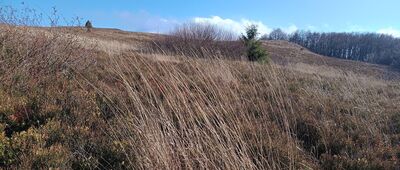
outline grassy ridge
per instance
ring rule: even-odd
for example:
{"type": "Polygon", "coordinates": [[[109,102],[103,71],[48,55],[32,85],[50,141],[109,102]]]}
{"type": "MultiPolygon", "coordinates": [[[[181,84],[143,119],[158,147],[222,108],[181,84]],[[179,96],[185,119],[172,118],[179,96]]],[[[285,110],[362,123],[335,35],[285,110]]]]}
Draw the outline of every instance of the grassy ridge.
{"type": "MultiPolygon", "coordinates": [[[[318,66],[309,62],[297,63],[278,62],[264,65],[243,61],[224,60],[220,53],[208,53],[210,59],[190,58],[179,56],[168,56],[157,51],[142,53],[140,43],[133,48],[125,45],[131,42],[122,40],[106,41],[96,35],[96,29],[88,36],[84,33],[74,33],[52,29],[37,33],[36,29],[24,27],[2,27],[3,31],[0,37],[0,119],[2,134],[0,138],[0,166],[14,168],[64,168],[81,169],[85,168],[116,169],[132,168],[143,169],[197,169],[202,168],[247,169],[394,169],[399,166],[400,150],[398,145],[400,129],[400,85],[396,79],[387,79],[360,71],[347,71],[327,64],[318,66]]],[[[280,53],[270,50],[273,57],[280,53]]]]}

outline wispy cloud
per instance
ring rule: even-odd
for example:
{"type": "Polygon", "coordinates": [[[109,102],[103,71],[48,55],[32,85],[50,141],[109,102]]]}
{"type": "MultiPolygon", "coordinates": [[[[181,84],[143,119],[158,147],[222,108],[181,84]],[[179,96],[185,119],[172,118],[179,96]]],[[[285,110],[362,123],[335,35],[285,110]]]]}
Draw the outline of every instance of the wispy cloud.
{"type": "MultiPolygon", "coordinates": [[[[181,21],[169,18],[164,18],[159,16],[153,15],[145,11],[134,12],[126,11],[119,11],[117,12],[113,12],[109,15],[104,15],[98,18],[103,19],[113,19],[117,22],[121,29],[132,31],[144,32],[161,33],[167,33],[171,30],[178,25],[184,23],[181,21]]],[[[246,27],[253,24],[258,26],[259,31],[261,35],[265,34],[269,34],[273,29],[261,21],[258,21],[244,18],[239,20],[236,20],[228,18],[223,18],[219,16],[213,16],[209,17],[195,17],[190,20],[191,22],[200,23],[206,23],[216,25],[220,27],[233,32],[239,35],[240,34],[245,32],[246,27]]],[[[386,27],[388,28],[383,28],[376,31],[371,31],[382,34],[391,35],[394,37],[400,38],[400,30],[393,27],[386,27]]],[[[368,30],[372,30],[361,26],[347,23],[347,28],[343,31],[348,32],[368,32],[368,30]]],[[[320,25],[322,26],[309,25],[305,28],[312,31],[330,30],[330,25],[326,24],[320,25]]],[[[292,24],[287,27],[281,27],[282,30],[287,33],[293,33],[299,29],[296,25],[292,24]]]]}
{"type": "Polygon", "coordinates": [[[273,30],[261,22],[259,21],[250,20],[246,19],[241,19],[240,21],[236,21],[232,19],[225,19],[218,16],[213,16],[211,17],[196,17],[192,20],[196,23],[206,23],[216,25],[227,30],[229,30],[238,34],[242,33],[244,32],[246,27],[252,25],[252,24],[257,25],[260,33],[263,34],[269,33],[273,30]]]}
{"type": "Polygon", "coordinates": [[[313,25],[307,25],[306,28],[307,31],[317,31],[318,29],[319,28],[313,25]]]}
{"type": "MultiPolygon", "coordinates": [[[[145,11],[134,12],[126,11],[120,11],[112,13],[103,19],[109,18],[111,14],[112,16],[119,25],[121,29],[132,31],[144,32],[163,33],[167,33],[173,29],[176,26],[183,23],[185,21],[174,20],[176,19],[164,18],[159,16],[153,15],[145,11]]],[[[190,20],[190,22],[199,23],[206,23],[216,25],[222,28],[233,32],[239,35],[240,34],[245,32],[246,27],[254,24],[258,26],[259,31],[261,35],[265,34],[269,34],[273,29],[260,21],[252,20],[244,18],[239,20],[236,20],[227,18],[223,18],[219,16],[213,16],[209,17],[195,17],[190,20]]],[[[282,30],[287,33],[292,33],[298,30],[298,27],[293,24],[286,27],[281,27],[282,30]]]]}
{"type": "Polygon", "coordinates": [[[283,28],[283,31],[290,34],[291,33],[293,33],[297,31],[298,29],[299,28],[295,25],[290,25],[289,27],[285,28],[283,28]]]}
{"type": "Polygon", "coordinates": [[[383,34],[392,35],[394,37],[400,38],[400,30],[398,30],[392,27],[387,27],[389,28],[384,28],[377,31],[379,33],[383,34]]]}
{"type": "Polygon", "coordinates": [[[346,32],[368,32],[372,29],[371,28],[364,26],[356,24],[348,23],[347,24],[347,28],[343,31],[346,32]]]}
{"type": "MultiPolygon", "coordinates": [[[[240,34],[245,32],[246,27],[253,24],[258,26],[258,27],[260,34],[269,34],[273,29],[262,22],[248,19],[235,20],[227,18],[223,18],[219,16],[213,16],[209,17],[196,17],[192,20],[196,23],[206,23],[216,25],[227,30],[229,30],[235,33],[240,34]]],[[[298,29],[296,25],[292,25],[286,28],[282,28],[285,32],[290,33],[294,32],[298,29]]]]}
{"type": "Polygon", "coordinates": [[[134,31],[144,32],[161,33],[165,33],[169,31],[178,24],[181,23],[178,21],[173,19],[169,19],[153,15],[145,11],[136,12],[122,11],[121,11],[114,14],[118,20],[120,24],[124,26],[125,27],[121,29],[124,29],[134,31]]]}

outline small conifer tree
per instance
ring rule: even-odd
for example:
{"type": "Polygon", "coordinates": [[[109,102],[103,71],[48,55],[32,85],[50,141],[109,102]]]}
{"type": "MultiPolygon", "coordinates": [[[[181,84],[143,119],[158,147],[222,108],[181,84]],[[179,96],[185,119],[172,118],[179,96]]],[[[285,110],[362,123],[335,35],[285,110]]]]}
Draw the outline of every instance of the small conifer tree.
{"type": "Polygon", "coordinates": [[[251,61],[268,62],[268,55],[265,49],[261,47],[261,42],[257,37],[259,33],[258,34],[258,29],[256,25],[252,25],[246,28],[246,35],[242,35],[241,39],[244,44],[246,47],[246,51],[248,60],[251,61]]]}
{"type": "Polygon", "coordinates": [[[87,32],[91,32],[92,27],[93,29],[92,23],[88,20],[85,25],[86,29],[87,27],[87,32]]]}

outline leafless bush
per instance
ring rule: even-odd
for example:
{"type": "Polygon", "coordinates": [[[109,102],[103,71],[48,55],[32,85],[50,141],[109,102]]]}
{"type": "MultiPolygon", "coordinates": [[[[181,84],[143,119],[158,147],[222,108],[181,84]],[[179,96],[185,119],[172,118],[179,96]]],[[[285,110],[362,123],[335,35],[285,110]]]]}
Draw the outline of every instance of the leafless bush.
{"type": "MultiPolygon", "coordinates": [[[[41,14],[39,14],[33,9],[27,7],[21,10],[18,10],[10,6],[0,7],[0,76],[0,80],[4,83],[9,80],[12,80],[13,75],[19,74],[28,77],[37,77],[47,75],[69,69],[76,66],[80,68],[84,68],[88,62],[81,62],[89,58],[83,56],[87,55],[89,50],[85,51],[82,43],[79,43],[79,36],[72,34],[67,34],[56,28],[47,29],[42,29],[29,26],[40,26],[41,20],[41,14]]],[[[56,17],[57,13],[53,11],[53,17],[56,17]]],[[[51,21],[55,25],[57,21],[51,21]]],[[[56,27],[56,25],[51,26],[56,27]]]]}
{"type": "Polygon", "coordinates": [[[83,47],[78,43],[76,38],[72,35],[68,36],[47,31],[29,30],[23,27],[8,26],[4,26],[0,28],[3,33],[0,37],[0,42],[2,49],[0,53],[0,61],[2,61],[1,69],[5,72],[23,72],[30,75],[39,74],[46,72],[51,72],[67,68],[71,64],[84,57],[77,57],[84,55],[82,52],[83,47]]]}
{"type": "MultiPolygon", "coordinates": [[[[80,38],[72,34],[67,34],[58,28],[49,28],[29,27],[32,26],[40,26],[40,19],[34,10],[26,9],[22,10],[17,10],[10,7],[1,7],[0,12],[0,113],[1,118],[0,123],[1,129],[0,142],[2,146],[0,157],[0,169],[46,169],[47,164],[52,164],[47,160],[64,155],[63,159],[56,158],[59,168],[67,165],[61,161],[66,162],[73,154],[68,151],[65,146],[70,145],[71,141],[67,142],[69,144],[62,146],[54,143],[48,144],[50,149],[36,156],[32,156],[36,148],[46,149],[42,146],[48,145],[43,142],[40,144],[32,142],[31,138],[19,134],[34,134],[41,127],[48,126],[56,121],[51,119],[56,117],[59,121],[61,116],[57,117],[62,112],[72,115],[70,111],[64,112],[65,108],[70,108],[73,102],[69,102],[71,94],[67,89],[71,88],[74,73],[82,71],[91,63],[90,57],[92,52],[79,43],[80,38]],[[22,99],[18,99],[19,103],[15,102],[5,102],[17,93],[22,99]],[[50,108],[49,105],[53,102],[63,106],[50,108]]],[[[52,130],[59,131],[62,129],[58,127],[52,130]]],[[[49,133],[51,137],[54,133],[54,131],[49,133]]],[[[61,133],[65,134],[65,130],[61,133]]]]}
{"type": "Polygon", "coordinates": [[[231,32],[221,28],[215,25],[209,24],[190,23],[186,23],[176,27],[170,34],[171,35],[180,39],[184,41],[200,41],[206,43],[212,42],[215,41],[232,41],[237,40],[237,35],[231,32]]]}
{"type": "Polygon", "coordinates": [[[176,27],[169,35],[152,42],[148,44],[147,52],[151,51],[151,53],[155,51],[170,55],[180,55],[190,57],[207,58],[211,56],[217,56],[222,58],[239,59],[243,58],[244,52],[244,46],[237,40],[237,36],[233,33],[229,31],[225,30],[214,25],[206,24],[187,23],[176,27]]]}
{"type": "Polygon", "coordinates": [[[41,25],[42,21],[42,14],[35,10],[35,9],[27,7],[20,9],[13,8],[12,6],[3,6],[1,7],[0,8],[0,24],[13,25],[34,26],[36,26],[41,25]]]}

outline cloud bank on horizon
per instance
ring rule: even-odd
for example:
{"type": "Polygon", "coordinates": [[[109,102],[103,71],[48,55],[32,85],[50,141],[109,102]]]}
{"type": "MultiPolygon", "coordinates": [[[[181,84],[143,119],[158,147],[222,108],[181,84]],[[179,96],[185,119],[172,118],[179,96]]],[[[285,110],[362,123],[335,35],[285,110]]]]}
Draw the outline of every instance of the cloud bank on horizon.
{"type": "MultiPolygon", "coordinates": [[[[154,16],[144,11],[136,13],[131,13],[126,11],[115,14],[121,24],[125,26],[121,29],[136,31],[158,33],[166,33],[170,32],[173,28],[185,22],[176,20],[163,18],[158,16],[154,16]]],[[[210,24],[215,25],[226,30],[231,31],[239,35],[245,32],[246,27],[253,24],[258,26],[259,31],[261,35],[268,34],[278,27],[272,27],[266,24],[261,21],[252,20],[245,18],[238,20],[227,18],[223,18],[219,16],[212,16],[208,17],[193,17],[188,21],[201,24],[210,24]]],[[[376,31],[371,31],[382,34],[390,35],[394,37],[400,38],[400,31],[392,27],[388,27],[386,28],[379,29],[376,31]]],[[[300,29],[296,25],[292,24],[286,27],[279,27],[285,32],[289,34],[295,32],[300,29]]],[[[361,26],[351,25],[345,32],[366,32],[361,26]]],[[[322,31],[317,28],[326,28],[330,25],[323,24],[322,26],[307,26],[304,30],[317,31],[322,31]]]]}
{"type": "MultiPolygon", "coordinates": [[[[210,17],[196,17],[192,18],[189,22],[199,23],[200,24],[211,24],[240,35],[240,34],[245,32],[246,27],[253,24],[258,26],[259,31],[261,35],[268,34],[273,31],[274,27],[270,27],[261,21],[252,20],[244,18],[237,20],[232,19],[228,18],[223,18],[219,16],[212,16],[210,17]]],[[[152,17],[153,23],[157,22],[157,27],[162,29],[157,32],[167,33],[173,29],[176,26],[183,23],[175,20],[164,19],[162,18],[158,18],[154,22],[154,17],[152,17]]],[[[376,33],[390,35],[394,37],[400,38],[400,31],[392,27],[386,27],[388,28],[383,28],[376,31],[376,33]]],[[[293,24],[286,27],[279,27],[285,32],[289,34],[293,33],[299,30],[297,26],[293,24]]],[[[313,31],[318,31],[316,26],[308,26],[307,29],[313,31]]],[[[143,28],[150,28],[149,22],[143,22],[147,25],[143,28]]],[[[138,30],[141,31],[154,32],[154,30],[146,29],[148,30],[138,30]]],[[[357,30],[350,29],[344,32],[352,32],[357,30]]],[[[357,26],[357,28],[359,31],[361,27],[357,26]]],[[[136,24],[140,25],[137,21],[136,24]]],[[[323,27],[327,27],[325,24],[323,27]]],[[[354,26],[351,27],[354,28],[354,26]]]]}
{"type": "Polygon", "coordinates": [[[389,27],[387,28],[381,29],[377,31],[377,33],[389,35],[392,35],[393,37],[400,38],[400,30],[394,29],[393,27],[389,27]]]}
{"type": "MultiPolygon", "coordinates": [[[[147,12],[143,11],[136,13],[132,13],[125,11],[116,14],[118,21],[124,25],[123,29],[155,33],[167,33],[171,31],[175,27],[185,22],[170,19],[166,19],[161,17],[151,15],[147,12]]],[[[223,18],[219,16],[212,16],[210,17],[195,17],[186,22],[192,22],[200,24],[208,24],[215,25],[220,28],[227,30],[239,35],[245,32],[246,27],[253,25],[257,25],[260,35],[268,34],[273,31],[274,28],[268,26],[260,21],[251,20],[243,18],[239,20],[235,20],[227,18],[223,18]]],[[[297,26],[293,24],[287,27],[281,28],[283,31],[289,34],[294,32],[298,30],[297,26]]]]}
{"type": "MultiPolygon", "coordinates": [[[[238,21],[231,19],[225,19],[218,16],[212,16],[210,17],[195,17],[193,20],[194,23],[207,24],[217,25],[219,27],[223,28],[223,29],[231,31],[237,34],[240,34],[245,32],[246,27],[250,26],[251,25],[257,25],[260,33],[261,35],[268,34],[272,32],[273,28],[271,28],[260,21],[256,21],[247,19],[242,19],[238,21]]],[[[290,26],[286,28],[281,29],[287,33],[292,33],[298,30],[297,26],[293,25],[290,26]]]]}

